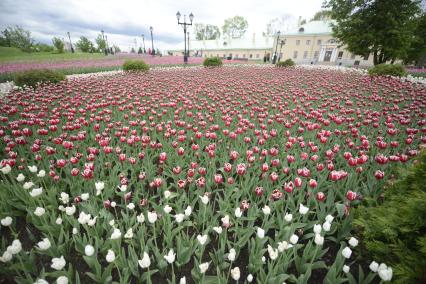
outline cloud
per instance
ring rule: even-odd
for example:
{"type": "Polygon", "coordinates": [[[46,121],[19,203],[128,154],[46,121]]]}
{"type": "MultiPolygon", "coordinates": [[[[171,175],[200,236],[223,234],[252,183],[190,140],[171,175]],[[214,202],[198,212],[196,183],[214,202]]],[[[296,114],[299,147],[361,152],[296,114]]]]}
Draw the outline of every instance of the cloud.
{"type": "Polygon", "coordinates": [[[74,42],[81,36],[85,36],[93,40],[101,30],[105,31],[110,42],[118,45],[123,49],[127,50],[134,46],[134,40],[137,39],[137,46],[141,45],[141,35],[145,34],[145,44],[150,40],[149,26],[153,26],[154,46],[163,49],[173,48],[183,40],[183,32],[181,27],[177,25],[175,14],[179,10],[182,15],[192,12],[195,16],[194,23],[207,23],[222,26],[224,19],[236,15],[240,15],[246,18],[249,24],[248,34],[260,33],[265,30],[266,23],[272,19],[287,14],[291,14],[297,17],[301,16],[308,19],[317,11],[321,9],[322,0],[272,0],[267,2],[260,0],[240,0],[232,1],[220,0],[212,1],[182,0],[178,1],[172,0],[56,0],[1,0],[0,5],[0,29],[13,25],[20,25],[31,31],[34,38],[38,41],[50,43],[53,36],[66,37],[66,33],[70,32],[74,42]]]}

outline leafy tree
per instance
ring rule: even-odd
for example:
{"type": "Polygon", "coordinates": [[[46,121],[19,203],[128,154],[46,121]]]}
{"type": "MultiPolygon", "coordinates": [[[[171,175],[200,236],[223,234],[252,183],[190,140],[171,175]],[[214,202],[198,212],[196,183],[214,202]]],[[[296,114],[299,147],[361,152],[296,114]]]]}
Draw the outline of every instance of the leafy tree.
{"type": "Polygon", "coordinates": [[[396,59],[400,59],[407,56],[407,52],[414,38],[413,34],[415,29],[414,18],[419,15],[420,9],[420,0],[327,0],[324,5],[325,8],[331,8],[331,17],[336,20],[336,24],[332,24],[333,28],[333,34],[341,43],[346,45],[348,50],[353,53],[359,55],[367,55],[373,52],[375,65],[390,61],[393,63],[396,59]]]}
{"type": "Polygon", "coordinates": [[[96,37],[95,41],[97,45],[97,48],[99,52],[104,52],[106,47],[106,41],[103,37],[102,34],[98,34],[97,39],[96,37]]]}
{"type": "Polygon", "coordinates": [[[409,48],[408,48],[406,57],[403,59],[407,63],[414,63],[418,65],[425,64],[426,62],[426,14],[424,11],[421,16],[415,19],[416,27],[413,35],[414,37],[412,42],[409,48]]]}
{"type": "Polygon", "coordinates": [[[247,20],[240,16],[234,16],[234,17],[226,19],[223,26],[222,27],[223,34],[231,38],[239,38],[243,37],[248,28],[248,24],[247,20]]]}
{"type": "Polygon", "coordinates": [[[316,12],[313,17],[310,21],[321,21],[329,19],[331,19],[331,13],[333,13],[329,10],[323,10],[316,12]]]}
{"type": "Polygon", "coordinates": [[[132,47],[130,52],[133,53],[135,53],[135,49],[132,47]]]}
{"type": "Polygon", "coordinates": [[[196,40],[213,40],[219,38],[220,38],[220,32],[219,27],[218,27],[214,25],[197,23],[194,26],[196,36],[196,40]]]}
{"type": "Polygon", "coordinates": [[[143,52],[141,47],[139,47],[138,52],[138,54],[142,54],[143,52]]]}
{"type": "Polygon", "coordinates": [[[266,26],[266,31],[262,33],[265,36],[275,36],[278,31],[282,31],[281,32],[290,30],[290,29],[295,27],[297,24],[297,19],[293,16],[289,14],[284,14],[283,16],[275,18],[269,21],[266,26]]]}
{"type": "Polygon", "coordinates": [[[5,29],[2,33],[3,38],[1,41],[4,46],[15,47],[20,49],[23,51],[29,52],[32,51],[33,43],[34,41],[31,36],[31,32],[27,30],[25,30],[21,27],[20,26],[17,26],[13,27],[9,27],[5,29]]]}
{"type": "Polygon", "coordinates": [[[36,52],[52,52],[54,51],[54,47],[50,45],[41,43],[37,43],[34,47],[36,52]]]}
{"type": "Polygon", "coordinates": [[[64,51],[64,43],[60,38],[56,37],[55,36],[52,40],[53,44],[56,49],[58,53],[63,53],[64,51]]]}
{"type": "Polygon", "coordinates": [[[121,52],[120,48],[116,45],[113,45],[114,52],[117,53],[121,52]]]}
{"type": "Polygon", "coordinates": [[[94,48],[94,46],[92,42],[88,39],[86,37],[82,36],[76,43],[75,46],[83,52],[93,52],[94,48]]]}

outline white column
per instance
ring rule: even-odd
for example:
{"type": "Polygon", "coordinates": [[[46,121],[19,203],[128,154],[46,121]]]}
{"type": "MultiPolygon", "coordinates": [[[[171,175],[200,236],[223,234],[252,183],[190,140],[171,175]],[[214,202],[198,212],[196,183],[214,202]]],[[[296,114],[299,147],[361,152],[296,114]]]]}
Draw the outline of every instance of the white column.
{"type": "Polygon", "coordinates": [[[324,60],[325,52],[326,50],[324,46],[322,46],[320,52],[318,60],[319,62],[323,62],[324,60]]]}
{"type": "Polygon", "coordinates": [[[331,57],[330,62],[335,62],[337,57],[337,47],[335,47],[332,52],[332,53],[331,57]]]}

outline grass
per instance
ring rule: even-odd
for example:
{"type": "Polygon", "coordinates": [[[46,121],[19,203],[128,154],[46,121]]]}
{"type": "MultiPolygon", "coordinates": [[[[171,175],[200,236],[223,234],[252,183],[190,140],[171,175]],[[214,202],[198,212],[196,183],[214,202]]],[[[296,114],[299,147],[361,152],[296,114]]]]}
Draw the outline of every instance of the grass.
{"type": "Polygon", "coordinates": [[[0,47],[0,63],[13,62],[17,62],[26,61],[24,62],[33,61],[61,61],[65,60],[88,59],[93,59],[102,58],[105,56],[100,53],[73,53],[65,52],[67,53],[44,52],[36,52],[30,53],[24,52],[16,48],[8,47],[0,47]]]}

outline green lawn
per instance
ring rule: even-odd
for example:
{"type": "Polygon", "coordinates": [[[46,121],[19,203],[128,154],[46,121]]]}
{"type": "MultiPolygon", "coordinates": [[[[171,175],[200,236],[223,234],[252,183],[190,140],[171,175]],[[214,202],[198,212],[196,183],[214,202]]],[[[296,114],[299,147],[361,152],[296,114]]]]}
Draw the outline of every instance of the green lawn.
{"type": "Polygon", "coordinates": [[[26,61],[24,62],[33,61],[57,61],[81,59],[92,59],[101,58],[105,56],[100,53],[62,53],[38,52],[29,53],[23,52],[17,48],[5,47],[0,47],[0,63],[26,61]]]}

